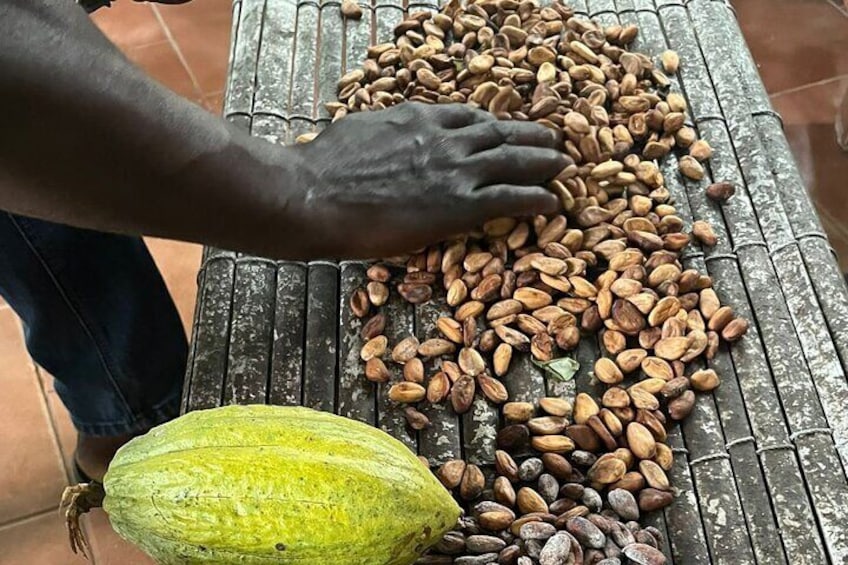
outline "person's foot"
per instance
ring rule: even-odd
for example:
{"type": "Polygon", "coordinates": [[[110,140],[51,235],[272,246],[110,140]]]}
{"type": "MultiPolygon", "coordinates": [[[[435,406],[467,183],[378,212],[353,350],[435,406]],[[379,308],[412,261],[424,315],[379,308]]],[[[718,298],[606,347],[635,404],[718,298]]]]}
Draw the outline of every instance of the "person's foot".
{"type": "Polygon", "coordinates": [[[75,462],[83,473],[93,480],[101,482],[111,461],[117,450],[131,439],[139,434],[129,434],[117,436],[106,436],[102,437],[92,436],[80,433],[78,437],[77,447],[75,455],[75,462]]]}

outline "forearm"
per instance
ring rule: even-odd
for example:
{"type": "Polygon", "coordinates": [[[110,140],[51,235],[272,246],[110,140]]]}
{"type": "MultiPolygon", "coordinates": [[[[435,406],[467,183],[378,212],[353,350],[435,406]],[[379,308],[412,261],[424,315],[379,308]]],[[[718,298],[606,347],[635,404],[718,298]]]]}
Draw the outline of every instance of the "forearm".
{"type": "Polygon", "coordinates": [[[301,257],[309,250],[289,247],[303,241],[296,153],[252,138],[155,83],[128,62],[90,22],[82,10],[68,0],[8,0],[0,5],[0,104],[5,111],[0,132],[0,209],[93,229],[177,238],[283,257],[301,257]]]}
{"type": "Polygon", "coordinates": [[[279,258],[360,258],[398,255],[455,235],[496,217],[555,213],[560,203],[543,185],[572,163],[561,151],[562,136],[536,123],[496,120],[491,114],[460,104],[433,105],[406,103],[382,111],[356,113],[327,127],[313,142],[288,149],[254,139],[154,83],[125,59],[69,0],[0,0],[0,106],[4,110],[0,130],[0,209],[90,228],[183,239],[279,258]]]}

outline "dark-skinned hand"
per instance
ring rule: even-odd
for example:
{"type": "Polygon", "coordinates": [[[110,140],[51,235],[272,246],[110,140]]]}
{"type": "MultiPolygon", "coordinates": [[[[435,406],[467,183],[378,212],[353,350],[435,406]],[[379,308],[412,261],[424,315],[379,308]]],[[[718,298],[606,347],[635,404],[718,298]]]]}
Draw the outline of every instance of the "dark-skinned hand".
{"type": "Polygon", "coordinates": [[[559,149],[562,140],[558,133],[532,122],[498,121],[489,113],[460,104],[438,105],[405,103],[383,111],[351,114],[330,126],[310,143],[291,148],[300,158],[301,175],[297,183],[305,189],[304,215],[325,228],[321,247],[334,256],[376,258],[409,252],[471,229],[492,218],[556,213],[560,201],[543,186],[571,162],[559,149]]]}

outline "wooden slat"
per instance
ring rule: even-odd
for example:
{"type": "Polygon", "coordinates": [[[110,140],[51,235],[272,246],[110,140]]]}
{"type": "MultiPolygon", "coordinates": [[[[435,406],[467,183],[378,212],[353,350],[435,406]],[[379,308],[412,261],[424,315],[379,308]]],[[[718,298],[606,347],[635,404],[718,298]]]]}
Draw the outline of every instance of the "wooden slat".
{"type": "Polygon", "coordinates": [[[211,408],[219,406],[223,397],[223,376],[226,372],[232,296],[235,273],[235,253],[209,249],[200,272],[197,313],[194,328],[184,394],[184,411],[188,411],[211,408]]]}
{"type": "Polygon", "coordinates": [[[223,99],[222,110],[223,116],[227,119],[232,122],[234,117],[247,118],[248,122],[244,128],[249,130],[249,113],[243,112],[245,107],[242,107],[242,113],[239,113],[239,98],[235,94],[239,89],[233,86],[236,76],[232,73],[235,67],[239,56],[237,49],[240,43],[240,27],[242,4],[242,0],[234,0],[231,13],[231,24],[230,45],[228,61],[228,72],[223,99]]]}
{"type": "MultiPolygon", "coordinates": [[[[344,56],[342,62],[343,66],[342,71],[346,73],[361,66],[367,55],[367,49],[371,42],[371,37],[373,26],[373,11],[371,6],[362,6],[364,16],[359,20],[344,19],[345,47],[344,56]]],[[[335,85],[340,77],[324,76],[320,79],[335,85]]]]}
{"type": "Polygon", "coordinates": [[[327,120],[332,118],[323,106],[325,102],[336,100],[336,80],[343,75],[345,28],[338,0],[321,0],[319,33],[320,37],[320,49],[318,55],[318,67],[316,71],[317,80],[315,117],[327,120]],[[332,77],[337,77],[334,81],[332,77]]]}
{"type": "Polygon", "coordinates": [[[462,415],[462,428],[463,456],[467,462],[480,466],[493,464],[496,447],[495,441],[498,425],[498,412],[485,398],[478,394],[475,398],[470,410],[462,415]]]}
{"type": "MultiPolygon", "coordinates": [[[[294,61],[293,57],[297,49],[295,32],[298,21],[297,4],[289,0],[266,0],[264,8],[265,15],[262,27],[259,56],[256,66],[257,70],[256,83],[254,89],[254,113],[274,115],[283,118],[288,118],[288,102],[291,96],[291,90],[294,61]]],[[[281,139],[288,138],[284,129],[281,139]]]]}
{"type": "MultiPolygon", "coordinates": [[[[695,413],[681,431],[672,429],[669,441],[677,455],[669,475],[680,494],[672,506],[645,519],[667,529],[675,563],[837,563],[848,557],[846,452],[841,460],[829,428],[842,448],[848,431],[846,364],[848,351],[848,295],[783,136],[726,3],[707,0],[579,0],[573,4],[580,15],[599,15],[603,23],[634,21],[643,28],[639,46],[654,54],[670,45],[682,55],[680,76],[692,109],[691,119],[716,150],[709,178],[734,181],[742,190],[722,209],[703,198],[703,184],[680,182],[672,158],[662,168],[683,220],[704,219],[712,222],[722,242],[703,257],[695,250],[686,254],[684,266],[709,270],[721,299],[756,325],[729,351],[723,347],[712,364],[725,381],[713,396],[700,396],[695,413]]],[[[215,406],[221,402],[303,402],[375,424],[379,421],[395,435],[406,433],[362,375],[360,321],[351,318],[347,300],[354,287],[365,284],[363,265],[343,264],[338,280],[331,266],[310,267],[280,266],[216,250],[206,250],[184,400],[185,410],[215,406]],[[338,367],[338,394],[329,376],[338,367]],[[310,345],[326,337],[326,349],[310,345]],[[301,393],[299,369],[305,369],[301,393]]],[[[337,76],[361,63],[371,39],[387,40],[405,5],[411,10],[434,8],[430,1],[379,0],[366,7],[362,21],[341,21],[336,0],[240,0],[235,2],[230,78],[224,112],[229,120],[273,142],[287,141],[328,121],[320,103],[334,96],[337,76]]],[[[434,426],[419,435],[419,451],[436,464],[463,451],[473,463],[491,463],[498,411],[481,398],[470,413],[458,419],[449,408],[423,407],[434,426]]],[[[507,385],[515,396],[534,401],[542,394],[572,396],[576,389],[598,394],[588,377],[600,350],[596,338],[588,338],[574,354],[582,364],[575,383],[545,382],[529,362],[518,360],[507,385]]],[[[429,333],[442,304],[416,307],[417,334],[429,333]]],[[[411,331],[411,309],[398,303],[397,327],[411,331]]]]}
{"type": "MultiPolygon", "coordinates": [[[[306,297],[307,293],[307,271],[305,265],[298,263],[281,263],[278,268],[277,277],[271,376],[268,400],[270,404],[283,405],[301,405],[303,381],[307,379],[303,371],[305,351],[311,356],[320,353],[319,349],[312,350],[310,342],[304,339],[304,325],[307,319],[306,297]]],[[[326,303],[326,308],[331,309],[335,303],[334,296],[326,303]]]]}
{"type": "MultiPolygon", "coordinates": [[[[432,426],[419,432],[419,454],[428,458],[432,466],[438,466],[449,460],[462,457],[460,418],[453,412],[449,401],[441,404],[425,403],[421,410],[430,420],[432,426]]],[[[451,316],[451,311],[445,301],[445,292],[442,287],[437,285],[433,300],[417,306],[415,310],[415,334],[420,341],[437,336],[436,321],[440,316],[451,316]]],[[[427,380],[440,369],[440,361],[425,362],[427,380]]]]}
{"type": "Polygon", "coordinates": [[[257,63],[259,55],[259,47],[263,21],[264,0],[243,0],[234,6],[233,17],[234,42],[231,57],[225,106],[226,114],[235,113],[251,115],[253,110],[253,102],[257,63]]]}
{"type": "Polygon", "coordinates": [[[317,56],[320,49],[319,8],[313,0],[297,0],[297,23],[295,35],[295,46],[293,55],[292,84],[287,107],[289,117],[299,117],[316,118],[315,110],[317,105],[316,92],[316,84],[319,74],[319,70],[317,66],[317,56]]]}
{"type": "MultiPolygon", "coordinates": [[[[759,173],[744,179],[748,186],[725,205],[722,211],[727,220],[727,226],[738,255],[745,285],[739,295],[747,294],[751,301],[756,319],[765,342],[772,374],[791,430],[803,430],[826,425],[807,366],[787,307],[785,294],[775,293],[781,282],[763,243],[771,246],[788,244],[781,212],[771,205],[772,181],[759,173]]],[[[742,176],[745,168],[766,166],[760,160],[752,165],[744,165],[742,157],[736,149],[737,138],[752,146],[747,152],[760,152],[760,148],[752,149],[756,142],[744,131],[747,127],[739,97],[732,90],[739,79],[729,67],[709,67],[702,57],[714,58],[719,49],[707,50],[692,51],[693,64],[681,70],[696,120],[702,132],[711,142],[716,150],[711,166],[717,178],[731,180],[744,187],[742,176]],[[688,76],[695,73],[705,75],[704,82],[712,78],[716,89],[694,90],[688,86],[688,76]],[[724,122],[698,113],[706,104],[713,112],[718,105],[727,117],[729,129],[724,122]]],[[[692,24],[695,11],[669,5],[660,12],[673,48],[680,50],[690,49],[689,43],[695,36],[692,24]]],[[[835,538],[836,554],[844,550],[843,529],[839,532],[834,521],[832,501],[816,496],[815,490],[810,490],[814,510],[828,538],[835,538]]],[[[844,496],[844,475],[831,473],[825,478],[837,498],[844,496]]],[[[703,26],[696,25],[699,40],[716,46],[727,42],[726,38],[715,36],[703,26]]],[[[809,475],[818,473],[822,467],[812,461],[802,459],[802,466],[807,484],[819,483],[809,475]]],[[[797,547],[805,549],[809,555],[821,555],[816,542],[812,544],[796,538],[797,547]]],[[[830,461],[825,466],[839,464],[832,459],[836,455],[832,448],[820,456],[830,461]]],[[[760,441],[760,448],[782,444],[778,436],[775,443],[760,441]]],[[[774,429],[762,427],[762,434],[767,437],[774,433],[774,429]]],[[[716,264],[730,262],[727,258],[709,262],[711,268],[716,264]]],[[[762,406],[762,417],[769,418],[768,407],[762,406]]],[[[797,446],[811,438],[801,437],[795,442],[797,446]]],[[[717,284],[722,285],[727,279],[715,276],[717,284]]],[[[786,524],[792,519],[783,507],[786,524]]],[[[736,362],[737,371],[741,371],[744,366],[736,362]]],[[[734,360],[740,348],[733,348],[734,360]]],[[[754,377],[762,379],[763,372],[754,377]]]]}
{"type": "MultiPolygon", "coordinates": [[[[706,536],[715,559],[722,560],[737,552],[741,562],[754,562],[754,547],[765,547],[767,551],[778,550],[779,558],[775,564],[784,560],[779,543],[759,545],[750,539],[740,493],[734,481],[733,469],[728,459],[714,459],[699,464],[692,470],[701,510],[706,536]],[[722,534],[725,528],[732,531],[732,535],[722,534]]],[[[717,452],[723,452],[725,438],[723,429],[713,398],[701,396],[698,400],[695,410],[682,426],[684,442],[689,450],[691,460],[698,461],[717,452]]],[[[640,28],[639,38],[635,47],[655,55],[654,60],[658,63],[658,54],[668,47],[655,12],[641,11],[635,16],[640,28]]],[[[661,170],[678,209],[678,214],[691,226],[692,219],[688,207],[683,181],[677,169],[677,158],[673,154],[661,162],[661,170]]],[[[682,91],[676,77],[671,77],[673,91],[682,91]]],[[[692,189],[704,191],[705,183],[692,189]]],[[[702,270],[705,265],[701,263],[692,265],[702,270]]],[[[776,532],[773,526],[769,531],[776,532]]]]}
{"type": "Polygon", "coordinates": [[[362,263],[345,262],[340,264],[339,325],[338,399],[337,414],[373,425],[376,425],[376,397],[374,385],[366,380],[359,352],[364,344],[360,334],[363,323],[351,313],[349,304],[352,292],[358,288],[364,288],[367,283],[366,268],[362,263]]]}
{"type": "Polygon", "coordinates": [[[848,371],[848,291],[843,274],[835,258],[835,254],[826,238],[813,205],[807,194],[799,172],[782,129],[782,124],[776,116],[769,114],[754,117],[777,186],[805,264],[844,371],[848,371]]]}
{"type": "Polygon", "coordinates": [[[707,543],[699,506],[679,426],[675,426],[668,431],[668,444],[675,453],[674,464],[668,475],[678,494],[674,502],[663,511],[673,562],[682,565],[707,565],[713,563],[707,543]]]}
{"type": "Polygon", "coordinates": [[[336,379],[338,360],[338,344],[337,340],[339,311],[336,306],[339,302],[339,270],[336,264],[328,262],[311,262],[308,267],[308,275],[306,287],[306,298],[307,306],[306,315],[305,356],[303,376],[303,406],[330,412],[335,412],[336,398],[336,379]]]}
{"type": "MultiPolygon", "coordinates": [[[[509,394],[509,401],[528,402],[538,407],[538,400],[547,395],[545,379],[540,369],[533,365],[530,354],[516,351],[513,355],[509,371],[501,379],[509,394]]],[[[529,446],[524,450],[517,450],[512,454],[517,457],[528,456],[531,452],[529,446]]],[[[493,417],[493,421],[497,421],[498,415],[496,412],[493,417]]]]}
{"type": "MultiPolygon", "coordinates": [[[[628,20],[628,16],[635,16],[631,13],[620,15],[621,9],[614,0],[587,0],[587,10],[591,18],[604,26],[610,26],[619,24],[636,23],[628,20]]],[[[645,526],[651,525],[656,528],[662,533],[664,545],[664,555],[671,556],[669,533],[663,512],[654,512],[641,517],[645,526]]],[[[583,355],[587,358],[590,351],[597,357],[602,356],[610,358],[614,357],[605,349],[600,335],[591,337],[585,335],[582,339],[588,341],[583,347],[583,355]],[[592,349],[587,349],[588,345],[592,349]]],[[[592,377],[591,379],[581,379],[582,385],[578,385],[578,390],[589,393],[596,398],[602,397],[607,387],[592,377]]],[[[625,376],[625,384],[629,385],[640,379],[641,375],[635,374],[631,376],[625,376]]]]}
{"type": "MultiPolygon", "coordinates": [[[[378,385],[377,408],[377,421],[379,427],[401,441],[414,452],[418,450],[417,433],[408,426],[403,412],[405,405],[394,403],[388,398],[388,393],[392,384],[402,381],[402,367],[394,363],[386,363],[392,375],[392,381],[378,385]]],[[[385,334],[391,347],[407,337],[414,335],[414,307],[403,299],[392,287],[389,300],[381,309],[387,320],[385,334]]]]}
{"type": "MultiPolygon", "coordinates": [[[[265,403],[268,399],[268,384],[270,377],[276,294],[276,265],[272,261],[237,254],[236,261],[227,369],[224,382],[223,403],[265,403]]],[[[236,59],[243,68],[230,83],[228,90],[238,95],[239,84],[237,77],[241,76],[244,92],[253,91],[254,83],[250,81],[250,72],[256,73],[264,10],[264,3],[256,3],[245,0],[241,13],[242,19],[240,26],[255,25],[256,29],[249,37],[241,59],[236,59]]],[[[251,134],[273,142],[281,137],[285,125],[283,121],[269,115],[269,119],[253,120],[251,124],[251,134]]]]}
{"type": "Polygon", "coordinates": [[[276,271],[274,266],[263,261],[243,261],[236,264],[228,364],[224,389],[224,404],[242,404],[265,403],[267,399],[267,384],[269,376],[270,352],[273,334],[274,303],[276,271]]]}
{"type": "Polygon", "coordinates": [[[781,287],[791,322],[795,326],[797,350],[806,362],[806,369],[815,384],[823,411],[831,428],[843,466],[848,465],[848,414],[843,407],[848,400],[848,386],[814,293],[808,292],[811,287],[797,244],[794,240],[788,218],[780,199],[775,197],[777,189],[751,114],[762,109],[734,102],[747,93],[741,85],[737,64],[726,59],[733,54],[727,50],[727,25],[717,31],[712,23],[726,14],[727,8],[720,3],[699,1],[694,3],[689,10],[695,31],[706,41],[723,43],[719,49],[704,53],[705,66],[714,74],[719,73],[728,79],[714,82],[716,94],[720,100],[739,165],[781,287]]]}
{"type": "MultiPolygon", "coordinates": [[[[709,438],[703,432],[706,428],[705,424],[696,420],[688,421],[684,426],[693,460],[706,456],[708,451],[721,453],[722,440],[736,447],[729,462],[732,467],[728,472],[736,481],[734,497],[738,497],[743,517],[739,517],[740,523],[749,525],[748,532],[751,547],[758,559],[776,563],[785,562],[785,557],[774,525],[767,491],[763,490],[763,481],[752,443],[735,443],[751,435],[744,419],[744,410],[739,416],[729,407],[722,407],[709,400],[708,413],[703,416],[709,420],[717,419],[718,433],[709,438]],[[754,515],[757,520],[750,520],[754,515]]],[[[686,195],[676,168],[676,160],[666,162],[663,171],[676,199],[685,203],[686,195]]],[[[704,272],[704,262],[697,255],[686,263],[704,272]]],[[[704,184],[689,183],[690,193],[703,194],[704,184]]],[[[659,25],[654,15],[645,13],[644,17],[655,30],[659,25]]],[[[724,239],[714,251],[716,253],[729,252],[728,242],[724,239]]],[[[691,213],[686,205],[682,205],[684,218],[691,222],[691,213]]],[[[725,379],[734,380],[735,374],[725,374],[725,379]]],[[[712,517],[705,515],[707,526],[713,521],[712,517]]],[[[731,392],[731,388],[720,392],[726,397],[731,392]]],[[[672,77],[675,88],[679,89],[676,78],[672,77]]],[[[741,407],[741,402],[734,402],[734,407],[741,407]]],[[[703,488],[712,490],[707,482],[703,488]]],[[[724,553],[734,551],[728,547],[724,553]]],[[[664,39],[660,46],[666,48],[664,39]]],[[[714,538],[718,533],[712,532],[714,538]]]]}

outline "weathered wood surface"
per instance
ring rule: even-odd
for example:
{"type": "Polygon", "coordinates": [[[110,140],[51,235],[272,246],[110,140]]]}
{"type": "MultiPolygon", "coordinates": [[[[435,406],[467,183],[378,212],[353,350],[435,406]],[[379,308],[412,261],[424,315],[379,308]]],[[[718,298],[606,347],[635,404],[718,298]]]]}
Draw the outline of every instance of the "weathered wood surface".
{"type": "MultiPolygon", "coordinates": [[[[778,117],[771,108],[729,4],[721,0],[573,0],[577,13],[606,23],[635,23],[642,29],[636,47],[654,56],[669,48],[678,51],[683,65],[671,88],[686,95],[689,105],[687,119],[716,150],[702,183],[682,179],[672,156],[661,168],[683,221],[708,220],[720,238],[714,249],[691,249],[684,258],[685,266],[709,272],[723,301],[754,323],[746,338],[729,350],[723,347],[712,364],[724,381],[712,396],[701,396],[690,420],[670,431],[669,443],[677,455],[670,476],[680,495],[672,506],[647,518],[668,536],[668,551],[676,564],[712,563],[809,564],[848,562],[848,409],[848,291],[793,160],[778,117]],[[742,189],[722,208],[704,197],[704,186],[712,180],[729,180],[742,189]]],[[[199,291],[184,397],[184,411],[232,403],[301,404],[358,419],[389,431],[436,465],[459,455],[482,465],[491,464],[499,412],[480,399],[466,415],[456,416],[449,405],[423,408],[433,426],[418,433],[406,426],[401,410],[386,399],[387,387],[365,381],[360,357],[362,323],[347,308],[351,291],[364,285],[366,265],[358,262],[277,262],[206,248],[198,279],[199,291]]],[[[321,102],[333,98],[336,78],[362,61],[368,44],[391,39],[393,25],[408,11],[436,9],[436,1],[375,0],[362,6],[365,16],[359,21],[342,20],[337,0],[235,0],[233,7],[231,62],[224,111],[227,120],[274,143],[292,143],[297,135],[324,127],[330,120],[321,102]]],[[[544,395],[572,398],[576,392],[598,393],[590,377],[595,358],[605,353],[598,340],[583,340],[575,355],[581,365],[575,381],[562,383],[547,379],[525,356],[517,356],[505,383],[512,399],[534,401],[544,395]]],[[[436,336],[435,320],[447,311],[441,289],[431,302],[413,308],[395,297],[385,308],[391,342],[414,333],[421,340],[436,336]]],[[[428,376],[440,368],[435,361],[426,365],[428,376]]]]}

